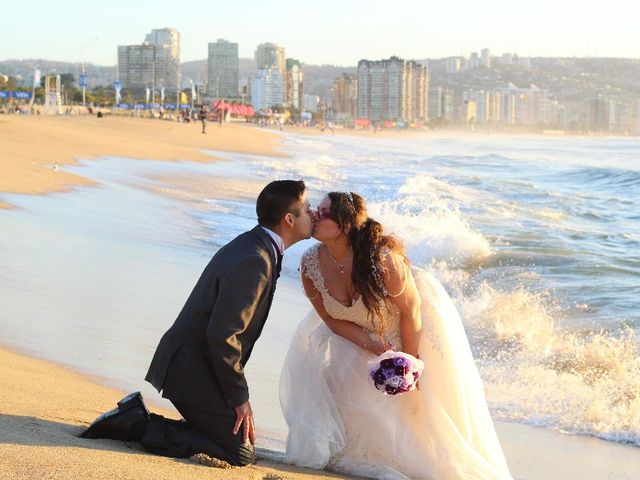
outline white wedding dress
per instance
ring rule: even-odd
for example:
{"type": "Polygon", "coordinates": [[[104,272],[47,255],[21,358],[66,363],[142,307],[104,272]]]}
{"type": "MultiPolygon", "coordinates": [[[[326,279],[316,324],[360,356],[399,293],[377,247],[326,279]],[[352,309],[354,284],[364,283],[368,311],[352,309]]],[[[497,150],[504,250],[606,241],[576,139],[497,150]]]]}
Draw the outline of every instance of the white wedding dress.
{"type": "MultiPolygon", "coordinates": [[[[332,332],[313,310],[298,327],[286,357],[280,383],[280,401],[289,429],[286,448],[287,463],[378,479],[444,480],[449,479],[512,479],[486,404],[482,383],[472,357],[467,338],[457,310],[439,282],[426,272],[414,268],[413,273],[421,297],[423,325],[419,353],[425,364],[419,390],[396,396],[385,396],[369,384],[367,362],[373,355],[332,332]]],[[[371,332],[372,339],[376,337],[361,298],[348,308],[329,295],[320,270],[317,245],[304,252],[302,260],[305,275],[312,280],[322,298],[326,310],[332,317],[355,323],[371,332]]],[[[398,311],[390,311],[385,335],[399,350],[401,345],[398,311]]]]}

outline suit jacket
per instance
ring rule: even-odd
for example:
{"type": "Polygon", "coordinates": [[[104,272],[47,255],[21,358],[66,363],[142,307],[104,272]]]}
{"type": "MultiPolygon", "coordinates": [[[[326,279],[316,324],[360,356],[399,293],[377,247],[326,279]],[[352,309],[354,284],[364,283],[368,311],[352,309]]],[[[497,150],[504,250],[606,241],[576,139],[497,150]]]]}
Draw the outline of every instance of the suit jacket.
{"type": "Polygon", "coordinates": [[[273,246],[268,235],[260,226],[242,234],[220,249],[213,257],[205,269],[174,323],[161,339],[145,379],[172,401],[188,404],[206,411],[225,412],[247,401],[250,396],[244,374],[244,367],[249,358],[255,342],[261,333],[271,305],[277,278],[276,259],[273,246]]]}

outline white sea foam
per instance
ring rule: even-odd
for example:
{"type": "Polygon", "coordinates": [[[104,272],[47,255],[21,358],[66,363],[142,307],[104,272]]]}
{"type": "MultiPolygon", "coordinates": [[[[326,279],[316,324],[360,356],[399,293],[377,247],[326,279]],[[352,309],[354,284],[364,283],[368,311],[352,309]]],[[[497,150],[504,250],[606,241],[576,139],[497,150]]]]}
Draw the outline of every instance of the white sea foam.
{"type": "Polygon", "coordinates": [[[369,214],[383,223],[389,231],[398,236],[403,242],[412,261],[418,265],[424,266],[438,259],[447,259],[451,262],[466,263],[485,257],[491,253],[491,247],[487,239],[479,232],[473,229],[463,218],[457,206],[460,198],[470,195],[466,188],[453,186],[427,175],[421,175],[411,178],[399,188],[397,197],[388,201],[369,203],[369,214]]]}
{"type": "Polygon", "coordinates": [[[635,333],[630,329],[621,334],[617,332],[586,332],[564,331],[557,326],[553,316],[559,313],[551,294],[534,294],[522,288],[501,291],[483,283],[473,294],[457,299],[484,382],[491,409],[502,419],[516,420],[549,427],[572,433],[590,434],[606,439],[630,443],[640,446],[640,360],[635,333]]]}

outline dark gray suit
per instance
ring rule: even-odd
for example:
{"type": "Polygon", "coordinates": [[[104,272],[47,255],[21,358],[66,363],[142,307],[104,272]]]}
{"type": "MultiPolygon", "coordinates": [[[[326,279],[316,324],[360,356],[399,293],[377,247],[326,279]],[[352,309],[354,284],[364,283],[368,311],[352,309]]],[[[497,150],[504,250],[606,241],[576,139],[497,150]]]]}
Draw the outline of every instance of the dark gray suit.
{"type": "MultiPolygon", "coordinates": [[[[233,463],[240,463],[234,457],[234,450],[242,447],[241,431],[234,439],[230,433],[235,419],[235,408],[250,399],[243,368],[250,356],[255,342],[261,333],[271,305],[278,275],[275,248],[269,236],[259,225],[252,230],[237,237],[215,254],[205,269],[174,323],[161,339],[150,366],[146,379],[177,407],[185,418],[189,427],[201,433],[222,446],[225,451],[231,450],[229,459],[225,459],[219,451],[206,452],[233,463]]],[[[142,443],[156,454],[166,448],[167,428],[159,422],[148,428],[142,443]]],[[[180,444],[179,454],[175,455],[176,438],[168,440],[172,444],[168,454],[172,456],[184,456],[194,453],[194,449],[180,444]]],[[[186,438],[177,443],[194,442],[184,431],[178,433],[186,438]]]]}

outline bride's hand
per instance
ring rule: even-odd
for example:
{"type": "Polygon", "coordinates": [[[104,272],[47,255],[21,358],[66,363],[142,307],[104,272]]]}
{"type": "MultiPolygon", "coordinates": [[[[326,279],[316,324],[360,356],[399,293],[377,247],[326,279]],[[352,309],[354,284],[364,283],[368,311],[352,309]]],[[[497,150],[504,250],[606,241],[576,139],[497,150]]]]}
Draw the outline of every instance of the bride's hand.
{"type": "Polygon", "coordinates": [[[385,352],[387,349],[382,343],[378,342],[372,342],[371,344],[367,344],[366,349],[375,355],[378,356],[385,352]]]}

